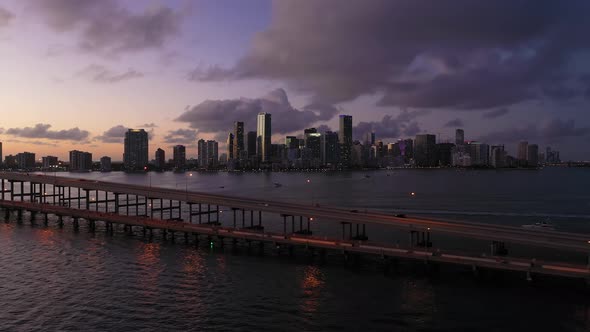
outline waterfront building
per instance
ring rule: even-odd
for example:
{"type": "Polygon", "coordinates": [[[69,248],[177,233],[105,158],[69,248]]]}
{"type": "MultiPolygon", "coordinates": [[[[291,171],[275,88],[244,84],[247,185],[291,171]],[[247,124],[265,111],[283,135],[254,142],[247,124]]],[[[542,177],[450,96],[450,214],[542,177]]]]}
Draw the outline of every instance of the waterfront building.
{"type": "Polygon", "coordinates": [[[81,151],[75,150],[69,151],[69,171],[74,172],[83,172],[92,170],[92,154],[88,152],[81,151]]]}
{"type": "Polygon", "coordinates": [[[539,154],[538,149],[538,145],[536,144],[531,144],[527,146],[527,156],[526,160],[527,162],[527,166],[532,167],[537,167],[538,165],[538,156],[539,154]]]}
{"type": "Polygon", "coordinates": [[[101,172],[111,172],[112,170],[112,163],[111,158],[107,156],[104,156],[100,158],[100,168],[101,172]]]}
{"type": "Polygon", "coordinates": [[[177,145],[173,147],[173,159],[174,167],[179,170],[185,168],[186,166],[186,147],[183,145],[177,145]]]}
{"type": "Polygon", "coordinates": [[[464,134],[464,130],[462,129],[456,129],[455,134],[455,144],[458,145],[463,145],[465,141],[464,134]]]}
{"type": "Polygon", "coordinates": [[[258,114],[257,121],[257,155],[262,163],[270,162],[271,152],[271,138],[272,134],[271,123],[271,113],[262,112],[258,114]]]}
{"type": "MultiPolygon", "coordinates": [[[[352,136],[353,138],[352,127],[353,129],[352,119],[352,115],[339,115],[339,130],[338,134],[340,149],[340,158],[339,162],[343,167],[347,167],[351,165],[351,151],[353,143],[352,136]]],[[[359,159],[362,155],[362,150],[359,154],[359,159]]]]}
{"type": "MultiPolygon", "coordinates": [[[[244,122],[234,121],[233,143],[233,158],[238,159],[244,159],[244,149],[245,151],[244,142],[244,122]]],[[[229,156],[231,160],[232,156],[229,156]]]]}
{"type": "Polygon", "coordinates": [[[525,162],[527,159],[527,154],[528,142],[526,141],[520,141],[517,148],[517,159],[521,162],[525,162]]]}
{"type": "Polygon", "coordinates": [[[156,150],[155,157],[155,167],[160,170],[164,169],[166,166],[165,152],[163,149],[159,148],[156,150]]]}
{"type": "Polygon", "coordinates": [[[416,135],[414,142],[414,155],[415,165],[418,167],[432,167],[437,166],[436,145],[436,136],[429,134],[422,134],[420,135],[416,135]]]}
{"type": "Polygon", "coordinates": [[[42,157],[42,165],[43,169],[48,170],[53,168],[57,168],[59,164],[58,157],[54,156],[44,156],[46,157],[42,157]]]}
{"type": "Polygon", "coordinates": [[[133,171],[142,170],[148,165],[148,133],[143,129],[130,129],[125,133],[124,146],[124,153],[123,157],[124,161],[124,166],[126,171],[133,171]]]}

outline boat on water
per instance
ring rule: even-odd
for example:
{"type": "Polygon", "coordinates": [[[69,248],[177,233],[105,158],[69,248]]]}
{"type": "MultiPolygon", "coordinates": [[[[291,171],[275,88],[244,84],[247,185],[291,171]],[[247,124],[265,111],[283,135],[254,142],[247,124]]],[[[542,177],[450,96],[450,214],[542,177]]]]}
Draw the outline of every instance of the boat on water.
{"type": "Polygon", "coordinates": [[[523,228],[532,229],[540,229],[551,230],[555,230],[555,228],[553,224],[548,220],[544,221],[537,222],[533,224],[522,225],[523,228]]]}
{"type": "Polygon", "coordinates": [[[274,185],[276,187],[280,187],[283,185],[281,183],[275,182],[274,185]]]}

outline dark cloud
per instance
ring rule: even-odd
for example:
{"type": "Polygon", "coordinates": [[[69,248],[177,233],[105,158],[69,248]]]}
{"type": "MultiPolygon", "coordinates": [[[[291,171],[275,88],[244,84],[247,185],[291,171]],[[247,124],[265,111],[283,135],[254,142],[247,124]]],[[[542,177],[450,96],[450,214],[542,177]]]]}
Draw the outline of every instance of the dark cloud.
{"type": "MultiPolygon", "coordinates": [[[[112,127],[104,132],[102,135],[94,137],[94,140],[102,141],[104,143],[124,143],[125,133],[131,128],[122,125],[118,125],[112,127]]],[[[150,130],[148,130],[148,139],[153,139],[155,135],[153,128],[150,130]]]]}
{"type": "Polygon", "coordinates": [[[136,127],[141,128],[156,128],[159,126],[152,122],[150,123],[146,123],[142,125],[139,125],[136,127]]]}
{"type": "Polygon", "coordinates": [[[21,140],[13,139],[7,139],[6,142],[22,144],[29,144],[43,146],[48,146],[55,147],[59,146],[55,143],[42,141],[34,140],[30,141],[30,140],[25,141],[21,140]]]}
{"type": "Polygon", "coordinates": [[[192,129],[178,129],[169,131],[167,135],[164,136],[164,142],[170,144],[176,144],[195,145],[197,138],[197,131],[192,129]]]}
{"type": "Polygon", "coordinates": [[[463,127],[464,125],[463,121],[461,119],[457,118],[452,120],[451,120],[447,122],[444,126],[445,127],[452,127],[450,128],[457,127],[463,127]]]}
{"type": "Polygon", "coordinates": [[[14,16],[11,12],[1,7],[0,8],[0,28],[7,26],[13,20],[14,16]]]}
{"type": "Polygon", "coordinates": [[[415,120],[418,117],[427,114],[427,112],[419,111],[407,111],[405,110],[396,116],[388,115],[384,116],[381,121],[359,122],[353,129],[353,135],[355,135],[355,139],[364,140],[366,133],[374,132],[379,139],[394,139],[406,136],[412,136],[421,131],[418,124],[415,120]]]}
{"type": "Polygon", "coordinates": [[[490,119],[492,119],[500,117],[509,113],[510,110],[507,108],[501,108],[494,110],[483,113],[483,118],[490,119]]]}
{"type": "Polygon", "coordinates": [[[80,71],[77,75],[83,77],[87,78],[93,82],[100,83],[115,83],[127,80],[144,77],[144,75],[136,70],[130,69],[124,72],[120,73],[115,73],[109,69],[101,65],[92,64],[80,71]]]}
{"type": "Polygon", "coordinates": [[[319,133],[324,133],[328,131],[335,131],[332,128],[325,124],[323,124],[315,127],[319,133]]]}
{"type": "Polygon", "coordinates": [[[272,114],[272,134],[284,134],[304,129],[319,121],[327,121],[336,115],[339,111],[335,106],[321,103],[312,103],[299,110],[291,106],[286,93],[283,89],[277,89],[263,97],[254,99],[245,98],[226,100],[207,100],[196,106],[187,108],[185,112],[176,119],[176,121],[188,123],[190,127],[204,133],[212,133],[226,135],[233,127],[233,121],[245,121],[246,130],[255,130],[257,117],[260,112],[268,112],[272,114]]]}
{"type": "Polygon", "coordinates": [[[114,0],[30,0],[32,7],[41,17],[44,22],[54,30],[58,32],[74,32],[79,34],[79,46],[84,50],[103,53],[114,54],[160,48],[164,46],[167,41],[178,34],[183,16],[170,8],[162,6],[150,6],[141,12],[133,12],[125,8],[114,0]]]}
{"type": "Polygon", "coordinates": [[[61,140],[84,141],[89,137],[89,132],[85,130],[81,130],[77,127],[65,130],[53,131],[55,130],[50,130],[51,125],[47,124],[37,124],[33,127],[15,128],[10,128],[6,130],[6,134],[23,138],[33,138],[42,139],[61,140]]]}
{"type": "Polygon", "coordinates": [[[112,127],[104,132],[103,133],[103,134],[94,138],[97,140],[99,140],[105,143],[123,143],[125,135],[125,134],[129,128],[122,125],[119,125],[112,127]]]}
{"type": "Polygon", "coordinates": [[[260,79],[283,80],[293,89],[309,93],[317,100],[333,103],[351,100],[362,95],[379,93],[382,97],[380,105],[422,108],[487,109],[505,106],[532,99],[560,99],[580,96],[581,90],[572,85],[570,61],[574,55],[589,48],[586,32],[590,30],[590,2],[583,0],[562,1],[542,0],[509,0],[487,1],[457,0],[450,1],[422,0],[352,0],[343,5],[341,0],[305,1],[285,0],[273,2],[273,18],[269,27],[255,36],[248,52],[231,68],[212,67],[195,69],[188,77],[193,80],[260,79]]]}
{"type": "Polygon", "coordinates": [[[478,139],[484,142],[494,143],[515,142],[522,140],[535,141],[540,141],[546,143],[552,143],[559,142],[561,139],[569,137],[581,137],[590,135],[590,127],[576,127],[574,119],[567,120],[554,119],[542,125],[530,124],[528,126],[519,128],[510,128],[490,133],[478,139]]]}

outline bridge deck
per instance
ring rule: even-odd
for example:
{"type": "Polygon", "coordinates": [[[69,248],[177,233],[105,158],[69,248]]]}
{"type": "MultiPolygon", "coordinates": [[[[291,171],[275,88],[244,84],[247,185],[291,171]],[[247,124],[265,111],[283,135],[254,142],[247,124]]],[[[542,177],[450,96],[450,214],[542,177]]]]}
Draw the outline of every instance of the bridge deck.
{"type": "Polygon", "coordinates": [[[538,261],[533,263],[529,260],[507,257],[487,256],[489,257],[462,255],[437,251],[426,250],[425,248],[403,248],[371,243],[360,241],[346,241],[324,237],[304,236],[255,231],[246,229],[239,229],[202,224],[193,224],[155,219],[141,216],[128,216],[111,213],[77,209],[47,204],[0,200],[0,207],[12,209],[19,209],[89,220],[98,220],[132,226],[139,226],[148,228],[179,232],[253,241],[267,242],[284,245],[306,246],[353,253],[378,255],[384,257],[390,257],[419,260],[430,262],[470,266],[535,274],[544,275],[586,279],[590,278],[590,271],[587,266],[538,261]]]}
{"type": "Polygon", "coordinates": [[[542,230],[533,230],[516,227],[467,222],[453,222],[440,220],[410,217],[401,218],[381,213],[369,212],[355,212],[342,209],[257,199],[162,188],[80,179],[20,173],[0,172],[0,179],[48,184],[64,187],[73,187],[88,190],[96,190],[154,198],[181,201],[191,204],[206,204],[229,207],[233,209],[255,210],[282,215],[312,217],[319,222],[331,222],[373,225],[382,225],[407,231],[425,231],[467,238],[515,243],[526,245],[586,253],[590,252],[590,234],[579,234],[542,230]]]}

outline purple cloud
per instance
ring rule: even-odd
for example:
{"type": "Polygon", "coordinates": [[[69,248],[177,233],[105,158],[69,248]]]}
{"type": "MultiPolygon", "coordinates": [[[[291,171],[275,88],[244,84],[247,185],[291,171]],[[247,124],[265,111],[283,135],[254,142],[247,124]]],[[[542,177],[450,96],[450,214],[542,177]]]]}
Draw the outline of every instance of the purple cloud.
{"type": "Polygon", "coordinates": [[[79,34],[79,47],[84,50],[108,54],[115,54],[140,51],[148,49],[157,49],[163,47],[169,39],[173,38],[179,33],[182,15],[168,7],[160,6],[150,6],[145,10],[138,12],[131,11],[114,0],[103,0],[99,1],[89,0],[31,0],[32,7],[45,23],[55,31],[60,32],[73,32],[79,34]]]}
{"type": "Polygon", "coordinates": [[[340,0],[311,1],[284,0],[273,3],[273,18],[269,27],[255,36],[247,53],[230,69],[214,65],[209,68],[199,68],[189,74],[189,79],[203,81],[247,79],[267,79],[285,81],[291,89],[311,94],[315,100],[335,103],[352,100],[363,95],[382,94],[379,105],[421,108],[470,109],[488,109],[510,105],[533,99],[561,99],[579,97],[582,91],[576,87],[568,88],[572,83],[570,60],[576,54],[589,48],[585,31],[590,30],[590,2],[576,0],[564,2],[527,0],[521,1],[502,0],[487,2],[464,0],[448,2],[415,0],[352,0],[343,5],[340,0]]]}
{"type": "Polygon", "coordinates": [[[257,115],[261,112],[268,112],[272,114],[272,134],[284,134],[304,129],[319,121],[328,121],[340,111],[332,105],[320,103],[312,103],[299,110],[290,105],[286,92],[282,89],[277,89],[262,97],[253,99],[247,98],[224,100],[207,100],[196,106],[187,108],[185,112],[178,117],[175,121],[188,123],[190,127],[204,133],[212,133],[224,136],[231,130],[235,121],[245,121],[246,130],[255,130],[257,115]]]}
{"type": "Polygon", "coordinates": [[[55,130],[50,130],[51,125],[47,124],[37,124],[33,127],[15,128],[10,128],[6,130],[6,134],[18,137],[25,138],[35,138],[40,139],[61,140],[84,141],[88,138],[89,132],[85,130],[81,130],[77,127],[65,130],[53,131],[55,130]]]}

